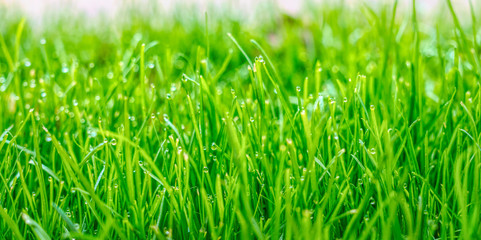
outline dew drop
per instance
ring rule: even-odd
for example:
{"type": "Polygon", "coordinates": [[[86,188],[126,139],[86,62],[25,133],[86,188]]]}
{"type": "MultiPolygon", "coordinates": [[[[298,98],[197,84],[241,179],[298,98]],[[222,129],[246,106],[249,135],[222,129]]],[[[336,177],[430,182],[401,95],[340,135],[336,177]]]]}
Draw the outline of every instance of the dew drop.
{"type": "Polygon", "coordinates": [[[358,185],[362,185],[363,183],[363,181],[360,177],[358,180],[358,185]]]}
{"type": "Polygon", "coordinates": [[[107,72],[107,78],[109,79],[113,79],[114,75],[113,72],[109,72],[108,74],[107,72]]]}
{"type": "Polygon", "coordinates": [[[217,146],[215,142],[213,142],[211,146],[211,150],[214,151],[216,151],[218,146],[217,146]]]}

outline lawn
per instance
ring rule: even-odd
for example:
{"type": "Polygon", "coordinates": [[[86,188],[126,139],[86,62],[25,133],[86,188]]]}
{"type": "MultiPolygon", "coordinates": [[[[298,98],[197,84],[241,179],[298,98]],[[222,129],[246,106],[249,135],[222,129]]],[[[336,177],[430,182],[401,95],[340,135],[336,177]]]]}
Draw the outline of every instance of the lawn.
{"type": "Polygon", "coordinates": [[[0,7],[0,239],[383,239],[478,239],[481,234],[481,88],[481,13],[473,1],[464,9],[459,9],[456,1],[445,0],[429,12],[414,1],[388,1],[376,4],[367,2],[354,5],[340,3],[316,4],[307,1],[300,14],[293,14],[269,4],[260,4],[249,13],[239,14],[236,9],[181,7],[162,12],[157,4],[122,10],[112,18],[73,14],[74,10],[47,16],[40,22],[4,6],[0,7]]]}

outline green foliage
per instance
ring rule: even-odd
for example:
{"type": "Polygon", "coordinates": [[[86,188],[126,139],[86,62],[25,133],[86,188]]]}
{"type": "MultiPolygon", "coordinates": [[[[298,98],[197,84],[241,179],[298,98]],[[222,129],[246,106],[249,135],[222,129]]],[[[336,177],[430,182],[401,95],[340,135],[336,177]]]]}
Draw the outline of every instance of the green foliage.
{"type": "Polygon", "coordinates": [[[480,123],[481,110],[480,73],[481,41],[475,9],[471,9],[471,21],[461,21],[448,0],[445,11],[430,17],[416,14],[416,9],[397,9],[397,2],[375,7],[365,4],[353,9],[342,5],[310,6],[302,17],[294,17],[275,10],[260,9],[271,14],[254,16],[254,23],[227,11],[212,11],[204,15],[193,9],[178,9],[170,15],[146,14],[126,12],[120,21],[93,26],[83,25],[87,18],[62,16],[37,29],[31,21],[5,15],[0,30],[0,238],[79,239],[220,239],[324,239],[328,238],[363,239],[477,238],[481,234],[480,123]]]}

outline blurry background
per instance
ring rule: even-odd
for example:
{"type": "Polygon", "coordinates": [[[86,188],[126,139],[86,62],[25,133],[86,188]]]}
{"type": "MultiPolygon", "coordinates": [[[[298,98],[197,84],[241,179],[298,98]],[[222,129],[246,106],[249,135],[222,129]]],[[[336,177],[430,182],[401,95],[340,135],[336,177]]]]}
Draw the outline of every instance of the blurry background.
{"type": "MultiPolygon", "coordinates": [[[[50,18],[65,13],[84,16],[91,20],[98,17],[105,19],[112,19],[124,10],[134,8],[143,11],[149,12],[154,9],[159,14],[167,13],[181,9],[190,10],[194,9],[200,13],[209,12],[217,14],[220,12],[230,12],[251,20],[257,15],[268,14],[279,11],[288,14],[297,16],[302,15],[308,10],[314,6],[320,6],[323,4],[348,6],[352,8],[357,8],[364,3],[374,8],[382,6],[386,4],[392,4],[395,0],[371,0],[367,1],[357,0],[286,0],[268,0],[264,1],[248,0],[183,0],[179,1],[165,0],[49,0],[0,0],[0,7],[7,9],[6,14],[21,13],[25,16],[39,23],[47,16],[50,18]]],[[[419,14],[427,17],[439,11],[447,11],[447,5],[445,0],[417,0],[416,5],[419,14]]],[[[481,5],[480,1],[474,0],[452,0],[455,11],[469,11],[469,1],[471,1],[475,9],[480,9],[481,5]]],[[[411,10],[412,0],[399,0],[399,9],[411,10]]],[[[464,20],[469,20],[468,14],[459,14],[461,17],[466,16],[464,20]]]]}
{"type": "MultiPolygon", "coordinates": [[[[34,56],[39,56],[37,49],[40,44],[45,45],[48,52],[62,64],[52,67],[58,71],[63,67],[76,63],[87,65],[91,62],[98,62],[107,66],[129,58],[132,51],[138,52],[139,42],[159,45],[148,52],[148,57],[158,56],[165,60],[166,68],[171,68],[174,79],[184,74],[195,74],[185,59],[195,59],[200,47],[209,45],[206,39],[215,39],[215,47],[209,47],[210,66],[222,66],[222,62],[231,49],[236,49],[226,34],[231,33],[251,58],[260,55],[249,40],[254,39],[267,48],[265,52],[283,66],[279,71],[285,78],[285,88],[292,89],[301,84],[306,76],[311,77],[318,60],[325,70],[325,79],[348,79],[352,73],[364,73],[381,80],[390,74],[409,74],[404,63],[412,60],[412,52],[408,51],[394,54],[401,65],[385,71],[382,64],[386,51],[390,57],[387,33],[395,0],[183,0],[179,1],[167,0],[0,0],[0,30],[8,46],[14,46],[16,30],[21,18],[26,18],[26,24],[21,52],[21,61],[30,62],[34,56]],[[206,25],[205,12],[209,17],[206,25]]],[[[445,51],[448,59],[444,67],[447,73],[455,64],[456,49],[465,48],[454,39],[453,17],[447,5],[450,1],[467,35],[476,36],[475,40],[480,46],[481,32],[477,23],[473,29],[470,9],[474,10],[476,16],[481,16],[481,1],[477,0],[416,0],[416,24],[419,31],[421,54],[427,64],[438,65],[438,47],[445,51]],[[438,31],[442,39],[436,39],[438,31]]],[[[396,43],[404,49],[415,49],[414,40],[412,9],[413,0],[399,0],[393,28],[395,32],[396,43]]],[[[231,71],[225,73],[225,80],[234,82],[237,78],[248,79],[245,58],[236,52],[231,61],[231,71]]],[[[434,84],[440,77],[438,72],[432,71],[425,76],[428,92],[433,92],[434,84]]],[[[6,64],[0,64],[0,71],[8,69],[6,64]]],[[[471,71],[473,66],[465,66],[471,71]]]]}

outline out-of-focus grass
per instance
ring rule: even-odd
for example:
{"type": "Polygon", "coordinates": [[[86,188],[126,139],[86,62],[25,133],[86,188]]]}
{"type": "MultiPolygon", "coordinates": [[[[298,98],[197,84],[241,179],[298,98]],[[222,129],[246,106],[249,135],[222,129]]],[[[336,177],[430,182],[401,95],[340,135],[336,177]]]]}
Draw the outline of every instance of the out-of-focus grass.
{"type": "Polygon", "coordinates": [[[478,20],[472,10],[472,22],[461,24],[448,1],[444,12],[420,23],[415,9],[399,11],[395,2],[374,8],[366,4],[353,9],[340,5],[311,6],[302,16],[294,17],[280,12],[273,7],[253,17],[253,23],[228,12],[208,12],[207,16],[193,9],[178,9],[167,15],[157,15],[155,6],[147,13],[128,11],[118,17],[118,24],[99,22],[99,26],[86,26],[82,17],[57,16],[37,29],[33,23],[11,14],[0,24],[0,230],[1,238],[79,239],[250,238],[267,239],[330,238],[363,239],[476,238],[480,233],[480,127],[481,101],[479,88],[481,44],[478,20]]]}

